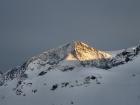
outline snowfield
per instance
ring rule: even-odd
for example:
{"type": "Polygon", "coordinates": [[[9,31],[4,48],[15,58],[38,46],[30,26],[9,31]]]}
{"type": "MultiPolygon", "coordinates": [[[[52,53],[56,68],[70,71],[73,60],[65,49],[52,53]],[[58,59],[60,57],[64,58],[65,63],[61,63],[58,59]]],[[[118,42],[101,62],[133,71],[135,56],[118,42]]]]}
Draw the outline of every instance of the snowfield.
{"type": "Polygon", "coordinates": [[[113,58],[104,61],[106,65],[100,64],[104,62],[96,61],[97,63],[93,61],[89,61],[83,64],[76,61],[67,61],[64,59],[61,60],[57,58],[53,59],[56,62],[50,62],[53,60],[46,60],[38,58],[30,60],[21,66],[13,69],[10,71],[0,76],[1,81],[0,92],[0,105],[140,105],[140,53],[139,55],[140,50],[140,46],[136,46],[136,47],[120,51],[112,52],[113,58]],[[104,67],[107,66],[107,69],[104,67]]]}

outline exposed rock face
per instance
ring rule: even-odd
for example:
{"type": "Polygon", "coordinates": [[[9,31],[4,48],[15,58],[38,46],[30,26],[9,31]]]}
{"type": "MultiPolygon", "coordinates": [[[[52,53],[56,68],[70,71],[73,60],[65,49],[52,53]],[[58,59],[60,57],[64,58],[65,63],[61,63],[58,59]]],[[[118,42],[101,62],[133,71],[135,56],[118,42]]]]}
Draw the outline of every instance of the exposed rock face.
{"type": "Polygon", "coordinates": [[[76,41],[78,42],[74,42],[73,45],[73,49],[71,53],[69,54],[68,55],[66,59],[67,60],[75,60],[84,61],[95,60],[102,59],[111,58],[112,56],[108,53],[102,51],[96,50],[98,49],[93,48],[82,42],[76,41]]]}

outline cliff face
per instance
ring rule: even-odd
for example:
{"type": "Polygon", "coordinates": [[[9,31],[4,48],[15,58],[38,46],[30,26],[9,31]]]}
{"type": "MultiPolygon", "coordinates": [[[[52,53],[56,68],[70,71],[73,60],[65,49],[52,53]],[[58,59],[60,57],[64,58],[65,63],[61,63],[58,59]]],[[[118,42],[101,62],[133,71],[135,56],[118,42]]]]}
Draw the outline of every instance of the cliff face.
{"type": "Polygon", "coordinates": [[[67,60],[77,60],[82,61],[95,60],[102,59],[111,58],[112,57],[111,54],[107,53],[103,51],[98,50],[89,46],[86,44],[82,42],[76,41],[78,42],[74,42],[73,45],[73,49],[71,53],[69,54],[68,55],[66,59],[67,60]]]}

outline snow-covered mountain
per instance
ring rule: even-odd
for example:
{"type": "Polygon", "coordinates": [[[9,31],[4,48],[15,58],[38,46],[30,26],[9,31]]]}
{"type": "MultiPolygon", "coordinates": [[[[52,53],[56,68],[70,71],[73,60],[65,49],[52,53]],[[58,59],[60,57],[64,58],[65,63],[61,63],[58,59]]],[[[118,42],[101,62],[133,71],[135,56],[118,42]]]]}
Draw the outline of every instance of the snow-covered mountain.
{"type": "Polygon", "coordinates": [[[78,105],[140,105],[140,91],[139,93],[140,85],[140,72],[139,68],[140,56],[140,45],[131,48],[125,49],[118,51],[103,51],[93,48],[86,44],[77,40],[76,42],[71,42],[54,49],[51,49],[39,55],[32,57],[26,61],[20,66],[16,67],[5,73],[0,75],[0,105],[73,105],[71,104],[78,105]]]}

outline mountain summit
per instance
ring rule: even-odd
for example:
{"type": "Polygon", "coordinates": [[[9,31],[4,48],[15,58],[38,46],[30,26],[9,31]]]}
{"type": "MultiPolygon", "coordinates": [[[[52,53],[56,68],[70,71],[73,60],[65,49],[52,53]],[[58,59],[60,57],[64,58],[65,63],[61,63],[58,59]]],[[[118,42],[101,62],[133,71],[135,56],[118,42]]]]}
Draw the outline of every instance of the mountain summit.
{"type": "Polygon", "coordinates": [[[99,60],[103,59],[107,59],[112,58],[112,55],[104,51],[97,50],[96,48],[93,48],[86,44],[80,41],[73,41],[70,43],[68,43],[64,45],[62,45],[57,48],[51,49],[44,52],[43,53],[36,56],[32,57],[28,60],[26,62],[26,66],[29,66],[27,65],[31,63],[29,62],[37,61],[35,60],[39,59],[48,63],[49,64],[57,64],[61,61],[63,60],[68,61],[80,61],[78,62],[84,61],[99,60]]]}
{"type": "Polygon", "coordinates": [[[67,60],[77,60],[82,61],[95,60],[102,59],[111,58],[111,54],[101,51],[91,47],[88,45],[84,43],[79,41],[74,41],[76,42],[73,42],[72,46],[73,50],[69,53],[66,59],[67,60]]]}

